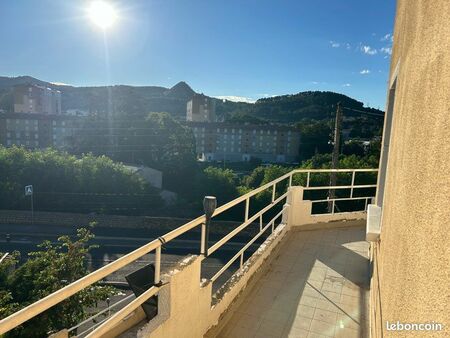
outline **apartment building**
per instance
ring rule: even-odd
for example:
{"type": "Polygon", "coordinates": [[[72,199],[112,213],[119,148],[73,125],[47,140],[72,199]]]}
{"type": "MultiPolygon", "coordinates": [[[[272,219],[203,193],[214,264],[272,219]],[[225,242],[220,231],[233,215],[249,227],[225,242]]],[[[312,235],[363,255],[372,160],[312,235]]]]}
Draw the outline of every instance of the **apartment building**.
{"type": "Polygon", "coordinates": [[[187,111],[186,120],[192,122],[216,122],[215,108],[215,104],[214,100],[202,94],[195,94],[192,98],[187,104],[187,111]]]}
{"type": "Polygon", "coordinates": [[[29,84],[16,85],[13,90],[14,104],[14,113],[52,114],[61,114],[61,92],[53,89],[41,86],[29,84]]]}
{"type": "Polygon", "coordinates": [[[197,156],[200,161],[221,161],[234,162],[249,161],[253,158],[270,163],[290,163],[298,160],[300,137],[299,131],[294,128],[270,125],[231,124],[225,123],[213,123],[191,122],[187,124],[192,128],[196,142],[196,148],[197,156]]]}
{"type": "Polygon", "coordinates": [[[64,148],[69,144],[69,140],[74,134],[74,129],[78,124],[79,118],[71,116],[38,114],[36,113],[9,113],[7,114],[0,114],[0,144],[9,147],[14,145],[23,146],[31,149],[51,147],[60,148],[64,148]]]}

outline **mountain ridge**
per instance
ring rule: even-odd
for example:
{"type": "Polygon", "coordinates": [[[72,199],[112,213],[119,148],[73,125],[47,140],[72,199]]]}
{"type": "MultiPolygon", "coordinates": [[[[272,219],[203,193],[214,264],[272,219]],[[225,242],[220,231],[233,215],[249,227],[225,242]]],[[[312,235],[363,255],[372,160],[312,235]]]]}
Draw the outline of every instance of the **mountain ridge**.
{"type": "MultiPolygon", "coordinates": [[[[105,114],[111,109],[113,115],[120,116],[129,115],[144,116],[150,112],[167,112],[179,119],[184,119],[186,111],[186,104],[196,92],[183,80],[168,88],[161,86],[134,86],[130,85],[90,86],[80,87],[43,81],[26,75],[17,77],[8,77],[0,76],[0,109],[11,112],[13,104],[12,90],[15,85],[28,83],[45,86],[62,91],[62,111],[73,109],[80,110],[99,115],[105,114]]],[[[337,102],[341,102],[346,107],[367,112],[383,114],[382,110],[366,107],[361,102],[343,94],[327,91],[305,91],[294,94],[288,94],[258,99],[255,103],[237,102],[212,98],[216,103],[216,112],[220,120],[241,122],[262,121],[281,123],[295,123],[304,119],[313,119],[317,120],[330,118],[337,102]]],[[[356,114],[351,112],[345,112],[350,116],[356,114]]]]}

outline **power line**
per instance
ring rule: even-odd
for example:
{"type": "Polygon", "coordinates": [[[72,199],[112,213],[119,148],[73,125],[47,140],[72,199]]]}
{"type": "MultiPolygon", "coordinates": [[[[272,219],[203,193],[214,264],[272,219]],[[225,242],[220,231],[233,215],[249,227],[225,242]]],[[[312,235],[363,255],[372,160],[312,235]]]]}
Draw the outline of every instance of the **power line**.
{"type": "Polygon", "coordinates": [[[364,111],[342,106],[343,109],[349,110],[357,112],[364,114],[371,115],[375,116],[384,117],[384,115],[375,113],[368,112],[364,111]]]}

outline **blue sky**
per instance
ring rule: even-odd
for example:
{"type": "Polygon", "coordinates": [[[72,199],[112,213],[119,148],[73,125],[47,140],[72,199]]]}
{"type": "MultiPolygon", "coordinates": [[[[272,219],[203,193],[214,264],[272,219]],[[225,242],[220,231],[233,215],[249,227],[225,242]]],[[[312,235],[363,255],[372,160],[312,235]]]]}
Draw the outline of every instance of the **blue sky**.
{"type": "Polygon", "coordinates": [[[361,101],[370,106],[384,109],[395,11],[395,0],[225,0],[111,0],[118,14],[117,20],[105,33],[90,20],[86,13],[90,1],[37,0],[0,1],[0,76],[30,75],[43,80],[81,86],[116,84],[171,86],[182,80],[190,84],[194,90],[213,96],[233,96],[254,100],[261,97],[294,93],[307,90],[329,90],[344,93],[361,101]]]}

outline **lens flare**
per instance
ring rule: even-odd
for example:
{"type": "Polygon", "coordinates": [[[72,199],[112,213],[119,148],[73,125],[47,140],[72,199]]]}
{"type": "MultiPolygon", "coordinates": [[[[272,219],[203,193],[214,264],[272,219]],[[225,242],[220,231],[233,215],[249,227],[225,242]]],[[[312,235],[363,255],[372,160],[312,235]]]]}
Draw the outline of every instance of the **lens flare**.
{"type": "Polygon", "coordinates": [[[104,1],[95,1],[91,3],[91,4],[88,10],[89,16],[93,23],[103,29],[107,29],[113,25],[117,18],[117,14],[115,8],[111,4],[104,1]]]}

